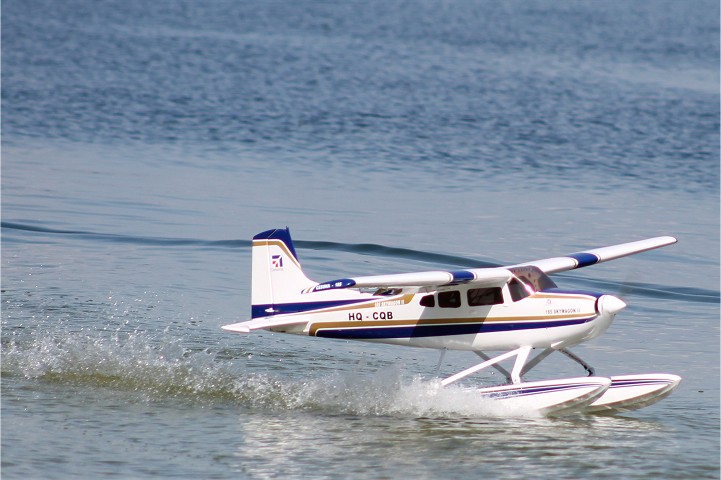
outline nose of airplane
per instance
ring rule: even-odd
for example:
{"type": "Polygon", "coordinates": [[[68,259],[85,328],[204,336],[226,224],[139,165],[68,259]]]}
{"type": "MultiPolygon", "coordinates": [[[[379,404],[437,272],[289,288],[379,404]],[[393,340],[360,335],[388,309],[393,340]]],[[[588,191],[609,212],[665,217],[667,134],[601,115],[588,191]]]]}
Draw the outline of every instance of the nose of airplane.
{"type": "Polygon", "coordinates": [[[615,315],[626,307],[626,305],[623,301],[616,297],[611,295],[602,295],[599,300],[599,312],[611,315],[615,315]]]}

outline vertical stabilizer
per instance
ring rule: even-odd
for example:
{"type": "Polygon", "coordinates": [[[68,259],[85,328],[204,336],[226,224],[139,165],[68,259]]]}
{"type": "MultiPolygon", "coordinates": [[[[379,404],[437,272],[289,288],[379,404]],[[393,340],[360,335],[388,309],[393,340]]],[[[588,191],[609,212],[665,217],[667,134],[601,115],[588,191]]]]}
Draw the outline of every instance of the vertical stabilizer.
{"type": "Polygon", "coordinates": [[[253,318],[263,317],[273,315],[278,312],[277,306],[301,301],[301,292],[305,289],[317,284],[306,277],[299,263],[288,228],[268,230],[255,236],[252,243],[252,284],[251,297],[253,318]]]}

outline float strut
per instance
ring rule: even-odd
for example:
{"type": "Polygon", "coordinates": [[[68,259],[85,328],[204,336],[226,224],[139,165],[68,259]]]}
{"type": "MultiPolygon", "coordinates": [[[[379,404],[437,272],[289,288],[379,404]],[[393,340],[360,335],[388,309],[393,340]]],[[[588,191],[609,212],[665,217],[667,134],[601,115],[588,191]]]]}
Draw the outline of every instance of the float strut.
{"type": "Polygon", "coordinates": [[[519,373],[531,348],[529,347],[524,347],[513,350],[471,367],[447,378],[441,381],[441,386],[446,386],[451,383],[455,382],[476,372],[514,356],[522,357],[523,361],[519,362],[520,358],[517,358],[512,375],[519,373]]]}
{"type": "Polygon", "coordinates": [[[568,357],[581,365],[585,369],[589,376],[594,376],[595,372],[594,368],[589,365],[583,360],[565,348],[562,348],[558,350],[568,357]]]}
{"type": "Polygon", "coordinates": [[[438,377],[439,375],[443,360],[448,349],[444,348],[442,349],[441,350],[440,357],[437,364],[435,376],[438,377]]]}

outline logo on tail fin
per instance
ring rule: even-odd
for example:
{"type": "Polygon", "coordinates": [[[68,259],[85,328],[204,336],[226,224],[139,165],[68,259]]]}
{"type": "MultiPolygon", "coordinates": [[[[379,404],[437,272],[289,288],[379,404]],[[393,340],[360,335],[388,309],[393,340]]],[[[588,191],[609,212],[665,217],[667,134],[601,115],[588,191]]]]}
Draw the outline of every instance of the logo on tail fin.
{"type": "Polygon", "coordinates": [[[271,266],[275,269],[282,269],[283,267],[283,260],[282,255],[272,255],[271,260],[271,266]]]}

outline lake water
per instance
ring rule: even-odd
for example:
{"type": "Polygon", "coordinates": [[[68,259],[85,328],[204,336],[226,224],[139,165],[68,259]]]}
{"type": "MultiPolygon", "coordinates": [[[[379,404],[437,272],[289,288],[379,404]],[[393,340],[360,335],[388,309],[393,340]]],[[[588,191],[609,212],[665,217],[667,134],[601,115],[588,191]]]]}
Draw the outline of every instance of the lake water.
{"type": "MultiPolygon", "coordinates": [[[[123,1],[98,3],[6,0],[2,12],[2,474],[4,478],[495,478],[719,478],[719,2],[345,2],[123,1]],[[250,238],[262,230],[289,225],[308,276],[320,281],[347,276],[515,263],[659,235],[676,235],[678,245],[554,277],[559,286],[620,294],[629,305],[604,336],[573,349],[604,375],[657,372],[678,373],[684,380],[675,394],[653,406],[623,415],[540,418],[529,412],[505,412],[457,388],[436,391],[436,351],[273,334],[231,335],[219,327],[250,316],[250,238]]],[[[570,362],[551,357],[533,372],[533,380],[583,374],[570,362]]],[[[440,371],[448,376],[477,361],[471,353],[449,352],[440,371]]]]}

